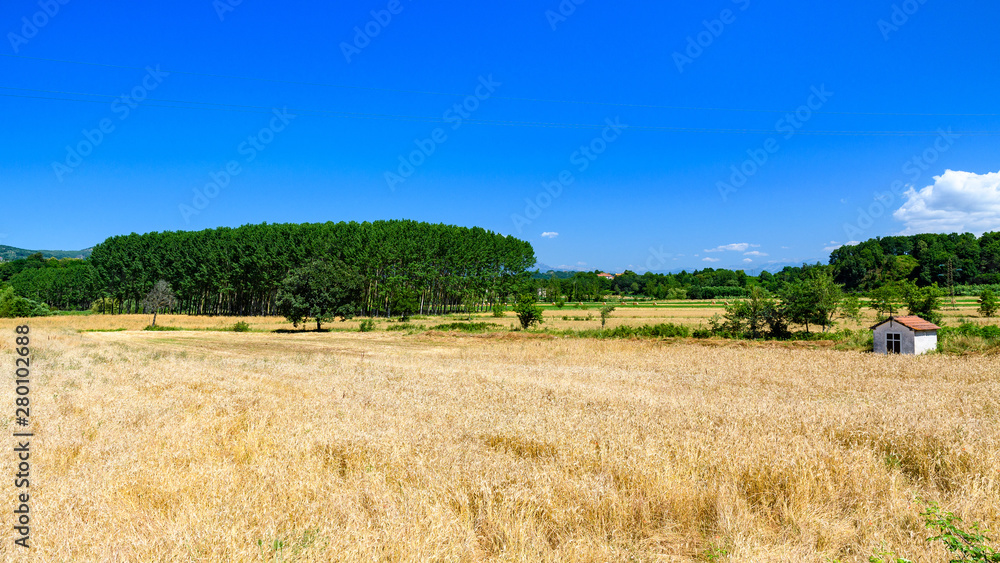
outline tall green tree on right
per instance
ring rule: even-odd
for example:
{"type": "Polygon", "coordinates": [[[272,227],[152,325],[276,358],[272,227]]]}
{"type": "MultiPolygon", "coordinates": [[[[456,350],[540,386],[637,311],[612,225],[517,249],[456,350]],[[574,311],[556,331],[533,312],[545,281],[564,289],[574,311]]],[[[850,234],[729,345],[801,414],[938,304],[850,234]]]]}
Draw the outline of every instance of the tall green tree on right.
{"type": "Polygon", "coordinates": [[[997,298],[992,289],[986,288],[981,293],[979,300],[979,307],[978,309],[980,314],[985,317],[993,317],[996,313],[998,309],[998,305],[997,298]]]}

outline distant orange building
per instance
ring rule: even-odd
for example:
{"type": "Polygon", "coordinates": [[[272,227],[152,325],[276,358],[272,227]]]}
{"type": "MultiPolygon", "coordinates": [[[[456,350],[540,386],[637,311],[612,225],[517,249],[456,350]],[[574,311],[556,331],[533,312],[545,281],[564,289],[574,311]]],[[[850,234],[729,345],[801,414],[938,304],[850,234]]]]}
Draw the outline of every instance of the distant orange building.
{"type": "Polygon", "coordinates": [[[616,276],[612,274],[606,273],[601,273],[597,276],[600,277],[608,279],[615,279],[616,276]]]}

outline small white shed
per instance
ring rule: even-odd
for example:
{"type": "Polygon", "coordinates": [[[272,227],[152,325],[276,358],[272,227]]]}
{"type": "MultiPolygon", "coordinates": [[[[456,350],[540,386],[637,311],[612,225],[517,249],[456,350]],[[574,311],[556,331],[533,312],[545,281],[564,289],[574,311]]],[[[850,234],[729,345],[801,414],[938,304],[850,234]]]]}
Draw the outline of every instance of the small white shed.
{"type": "Polygon", "coordinates": [[[918,355],[937,349],[937,331],[939,327],[917,316],[891,316],[886,320],[872,327],[874,334],[874,353],[887,354],[894,353],[899,354],[918,355]]]}

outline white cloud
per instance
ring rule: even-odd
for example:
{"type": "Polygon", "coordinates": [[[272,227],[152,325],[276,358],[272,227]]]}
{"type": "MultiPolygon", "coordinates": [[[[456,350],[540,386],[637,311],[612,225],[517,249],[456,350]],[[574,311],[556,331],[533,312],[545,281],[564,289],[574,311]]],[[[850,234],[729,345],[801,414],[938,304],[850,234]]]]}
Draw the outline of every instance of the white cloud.
{"type": "Polygon", "coordinates": [[[703,261],[708,262],[718,262],[721,260],[717,258],[715,258],[707,257],[703,259],[703,261]]]}
{"type": "Polygon", "coordinates": [[[860,241],[851,240],[845,243],[841,244],[836,241],[830,241],[830,246],[824,247],[824,251],[831,252],[843,246],[851,246],[855,245],[860,244],[860,241]]]}
{"type": "Polygon", "coordinates": [[[769,256],[769,254],[758,251],[748,251],[750,252],[746,252],[742,255],[747,256],[764,257],[769,256]]]}
{"type": "Polygon", "coordinates": [[[588,264],[585,262],[580,261],[576,263],[578,264],[576,265],[581,266],[585,266],[588,264]]]}
{"type": "Polygon", "coordinates": [[[753,261],[753,260],[749,258],[746,258],[742,260],[744,261],[742,262],[747,263],[752,263],[753,261]]]}
{"type": "Polygon", "coordinates": [[[544,238],[548,238],[553,239],[559,236],[559,232],[544,232],[540,235],[544,238]]]}
{"type": "Polygon", "coordinates": [[[713,249],[705,249],[704,252],[714,252],[733,251],[737,251],[742,252],[747,250],[752,247],[755,248],[761,246],[747,243],[732,243],[734,244],[721,245],[713,249]]]}
{"type": "Polygon", "coordinates": [[[901,234],[969,232],[979,235],[986,231],[1000,230],[1000,172],[979,175],[969,172],[946,170],[942,175],[934,177],[936,183],[918,190],[911,188],[904,194],[907,200],[893,215],[895,219],[901,221],[905,227],[901,234]]]}

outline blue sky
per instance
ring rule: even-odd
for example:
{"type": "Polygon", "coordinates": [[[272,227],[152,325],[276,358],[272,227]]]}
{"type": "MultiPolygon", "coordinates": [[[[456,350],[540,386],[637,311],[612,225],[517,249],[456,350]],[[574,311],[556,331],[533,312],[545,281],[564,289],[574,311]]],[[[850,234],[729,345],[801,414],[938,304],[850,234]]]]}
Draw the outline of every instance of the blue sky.
{"type": "Polygon", "coordinates": [[[1000,5],[982,1],[801,3],[788,1],[720,0],[676,7],[663,3],[613,3],[596,0],[448,2],[385,0],[337,3],[207,0],[152,4],[69,0],[13,1],[0,8],[0,99],[6,132],[0,139],[0,184],[6,211],[0,219],[0,244],[31,248],[78,249],[120,233],[207,228],[264,222],[306,222],[405,218],[486,228],[532,241],[539,261],[548,265],[635,271],[734,266],[758,271],[769,263],[825,260],[836,244],[903,232],[1000,229],[1000,173],[1000,137],[968,132],[1000,132],[1000,61],[994,40],[1000,5]]]}

